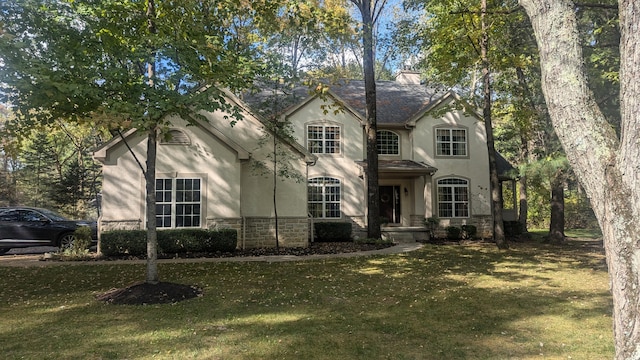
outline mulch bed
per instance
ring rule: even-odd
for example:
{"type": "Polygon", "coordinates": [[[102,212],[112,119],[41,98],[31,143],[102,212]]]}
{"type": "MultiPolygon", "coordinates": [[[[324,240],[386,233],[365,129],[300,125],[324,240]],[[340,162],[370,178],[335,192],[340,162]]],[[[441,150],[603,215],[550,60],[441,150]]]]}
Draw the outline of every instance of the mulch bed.
{"type": "MultiPolygon", "coordinates": [[[[154,284],[143,282],[138,282],[124,288],[114,289],[96,296],[97,300],[111,304],[122,305],[147,305],[173,303],[202,296],[202,289],[195,286],[165,282],[154,284]]],[[[231,257],[240,256],[244,257],[253,256],[286,255],[302,256],[316,254],[334,254],[381,249],[391,246],[393,244],[358,244],[350,242],[316,243],[311,244],[308,248],[280,248],[278,252],[273,248],[267,248],[240,250],[230,253],[191,253],[159,256],[159,258],[185,258],[208,257],[231,257]]],[[[135,257],[113,257],[106,259],[135,259],[135,257]]]]}
{"type": "MultiPolygon", "coordinates": [[[[280,247],[279,251],[275,247],[267,248],[259,248],[253,249],[237,250],[230,252],[200,253],[202,252],[192,253],[158,254],[158,259],[185,258],[214,258],[237,257],[251,257],[281,255],[302,256],[320,254],[336,254],[383,249],[394,245],[389,243],[383,244],[362,244],[351,242],[312,242],[309,247],[300,248],[280,247]]],[[[127,255],[123,256],[102,257],[100,260],[127,260],[146,259],[146,256],[134,256],[127,255]]]]}

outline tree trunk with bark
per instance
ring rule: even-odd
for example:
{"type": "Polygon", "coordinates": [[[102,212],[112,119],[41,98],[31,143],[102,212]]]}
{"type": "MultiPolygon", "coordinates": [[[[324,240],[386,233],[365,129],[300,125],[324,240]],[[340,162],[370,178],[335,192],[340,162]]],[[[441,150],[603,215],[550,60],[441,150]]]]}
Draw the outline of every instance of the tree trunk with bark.
{"type": "Polygon", "coordinates": [[[558,176],[553,181],[551,187],[551,199],[550,203],[551,207],[551,216],[548,236],[547,241],[551,243],[564,243],[565,237],[564,229],[565,231],[564,196],[564,182],[558,176]]]}
{"type": "Polygon", "coordinates": [[[482,62],[483,86],[483,115],[487,140],[487,146],[489,162],[491,199],[491,204],[493,223],[493,239],[499,249],[507,249],[509,246],[505,236],[503,219],[502,214],[502,190],[498,174],[496,162],[496,154],[492,123],[491,75],[490,64],[488,58],[488,47],[489,43],[488,26],[486,22],[487,6],[487,0],[482,0],[481,5],[481,15],[482,37],[480,45],[482,62]]]}
{"type": "Polygon", "coordinates": [[[150,284],[157,284],[159,281],[157,258],[157,238],[156,215],[156,203],[155,199],[156,185],[156,177],[157,139],[157,129],[149,130],[147,142],[147,154],[145,178],[146,186],[146,199],[147,245],[147,263],[146,282],[150,284]]]}
{"type": "Polygon", "coordinates": [[[530,17],[539,48],[543,89],[553,125],[574,170],[588,194],[602,231],[611,283],[614,312],[614,342],[616,350],[616,359],[640,359],[640,246],[640,180],[638,162],[640,158],[640,81],[640,2],[632,0],[619,0],[621,40],[620,44],[621,122],[620,140],[600,110],[588,85],[573,2],[566,0],[518,0],[530,17]]]}
{"type": "Polygon", "coordinates": [[[367,168],[366,172],[367,184],[367,234],[368,238],[377,239],[381,237],[381,227],[379,196],[378,154],[377,145],[377,127],[376,104],[376,96],[374,46],[373,32],[374,28],[373,10],[371,0],[363,0],[361,1],[354,1],[361,13],[363,24],[363,60],[365,91],[366,113],[366,120],[365,127],[367,146],[366,150],[367,156],[367,168]]]}

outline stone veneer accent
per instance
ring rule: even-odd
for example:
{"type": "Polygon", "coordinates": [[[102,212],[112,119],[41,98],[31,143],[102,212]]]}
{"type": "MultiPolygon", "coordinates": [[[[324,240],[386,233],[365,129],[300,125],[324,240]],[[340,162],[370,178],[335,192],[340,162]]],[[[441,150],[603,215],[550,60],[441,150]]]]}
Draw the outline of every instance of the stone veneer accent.
{"type": "MultiPolygon", "coordinates": [[[[243,218],[225,218],[207,219],[207,227],[211,229],[216,228],[231,228],[238,231],[238,248],[250,248],[275,247],[275,219],[268,217],[246,217],[243,224],[243,218]]],[[[307,247],[309,243],[309,219],[306,217],[278,217],[280,246],[285,247],[307,247]]]]}
{"type": "Polygon", "coordinates": [[[138,230],[142,229],[142,222],[139,218],[134,220],[100,220],[98,221],[100,232],[110,231],[117,230],[138,230]]]}
{"type": "Polygon", "coordinates": [[[492,224],[492,215],[475,215],[470,218],[458,219],[440,219],[440,225],[436,232],[436,236],[443,238],[447,236],[445,228],[449,226],[454,226],[459,227],[462,225],[472,225],[476,226],[477,230],[477,236],[483,238],[492,238],[493,231],[492,224]]]}

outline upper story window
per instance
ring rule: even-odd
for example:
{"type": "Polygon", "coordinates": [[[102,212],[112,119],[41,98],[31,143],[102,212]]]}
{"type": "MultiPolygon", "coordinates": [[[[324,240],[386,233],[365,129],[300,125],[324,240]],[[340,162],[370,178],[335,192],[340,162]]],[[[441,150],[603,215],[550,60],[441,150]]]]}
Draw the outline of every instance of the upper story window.
{"type": "Polygon", "coordinates": [[[156,227],[161,228],[201,227],[201,208],[202,204],[201,195],[201,179],[175,178],[156,179],[156,227]]]}
{"type": "Polygon", "coordinates": [[[378,154],[383,155],[399,155],[399,137],[396,133],[389,131],[385,130],[377,131],[377,142],[378,154]]]}
{"type": "Polygon", "coordinates": [[[437,184],[438,198],[438,217],[443,218],[454,218],[469,217],[469,184],[466,179],[456,178],[447,178],[438,180],[437,184]]]}
{"type": "Polygon", "coordinates": [[[328,177],[316,177],[308,180],[308,210],[312,217],[317,218],[341,218],[341,184],[339,179],[328,177]]]}
{"type": "Polygon", "coordinates": [[[462,128],[436,128],[436,156],[468,156],[467,145],[467,130],[462,128]]]}
{"type": "Polygon", "coordinates": [[[333,125],[307,125],[307,134],[308,150],[314,154],[341,154],[341,142],[340,127],[333,125]]]}

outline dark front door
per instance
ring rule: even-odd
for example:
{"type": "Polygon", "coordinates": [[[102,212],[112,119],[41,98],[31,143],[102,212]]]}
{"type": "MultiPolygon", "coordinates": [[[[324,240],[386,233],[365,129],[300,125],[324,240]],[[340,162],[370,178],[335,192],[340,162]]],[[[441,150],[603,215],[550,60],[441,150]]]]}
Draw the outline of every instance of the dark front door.
{"type": "Polygon", "coordinates": [[[380,200],[380,215],[384,224],[384,222],[393,224],[400,223],[400,198],[399,194],[400,188],[399,186],[379,186],[380,200]]]}

